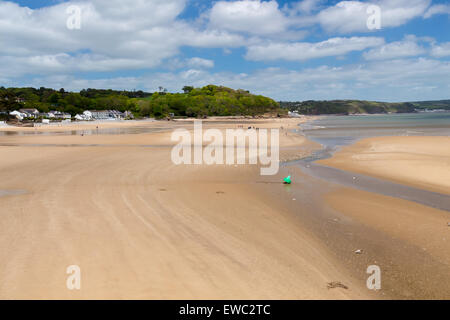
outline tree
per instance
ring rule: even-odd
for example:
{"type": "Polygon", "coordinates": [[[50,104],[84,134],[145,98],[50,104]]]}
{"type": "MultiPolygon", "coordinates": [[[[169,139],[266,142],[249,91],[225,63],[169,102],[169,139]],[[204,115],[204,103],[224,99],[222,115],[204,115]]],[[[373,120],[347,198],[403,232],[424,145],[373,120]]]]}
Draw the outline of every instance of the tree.
{"type": "Polygon", "coordinates": [[[14,93],[9,90],[5,90],[7,91],[0,92],[0,111],[5,112],[13,111],[19,108],[20,104],[16,101],[16,97],[14,93]]]}
{"type": "Polygon", "coordinates": [[[159,89],[159,94],[163,95],[167,94],[168,90],[165,88],[161,86],[157,89],[159,89]]]}
{"type": "MultiPolygon", "coordinates": [[[[36,108],[41,112],[47,112],[53,110],[68,112],[72,114],[80,113],[86,110],[98,110],[115,109],[121,111],[131,111],[142,116],[162,118],[172,113],[178,116],[191,116],[195,117],[214,116],[249,115],[261,114],[266,112],[279,113],[279,104],[270,98],[254,95],[245,90],[236,90],[221,86],[209,85],[201,88],[196,88],[192,86],[183,86],[183,93],[170,93],[164,87],[160,86],[158,91],[151,93],[140,91],[120,91],[108,89],[83,89],[79,93],[69,92],[62,88],[58,90],[42,87],[38,89],[32,88],[8,88],[0,87],[0,111],[8,111],[20,109],[21,105],[17,103],[17,98],[25,98],[26,106],[36,108]]],[[[313,106],[311,112],[318,108],[313,106]]]]}
{"type": "Polygon", "coordinates": [[[184,86],[183,89],[182,89],[185,94],[187,94],[193,91],[194,89],[194,87],[192,86],[184,86]]]}
{"type": "Polygon", "coordinates": [[[54,93],[49,97],[48,102],[52,103],[53,104],[57,104],[60,98],[60,95],[59,94],[55,92],[56,93],[54,93]]]}

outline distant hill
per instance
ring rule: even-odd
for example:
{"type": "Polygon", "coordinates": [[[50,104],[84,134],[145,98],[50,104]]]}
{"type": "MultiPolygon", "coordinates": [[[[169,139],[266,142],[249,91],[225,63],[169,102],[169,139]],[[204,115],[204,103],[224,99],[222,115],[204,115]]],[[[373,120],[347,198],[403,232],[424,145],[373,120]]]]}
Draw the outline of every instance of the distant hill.
{"type": "Polygon", "coordinates": [[[450,100],[415,102],[408,102],[396,103],[380,102],[356,100],[334,100],[332,101],[313,101],[291,102],[280,102],[280,106],[291,111],[297,111],[301,114],[309,115],[332,114],[341,114],[345,115],[352,114],[368,114],[391,113],[411,113],[419,111],[442,109],[450,110],[450,100]]]}
{"type": "Polygon", "coordinates": [[[430,110],[442,109],[445,110],[450,110],[450,100],[440,100],[436,101],[430,101],[412,102],[412,103],[417,109],[430,110]]]}

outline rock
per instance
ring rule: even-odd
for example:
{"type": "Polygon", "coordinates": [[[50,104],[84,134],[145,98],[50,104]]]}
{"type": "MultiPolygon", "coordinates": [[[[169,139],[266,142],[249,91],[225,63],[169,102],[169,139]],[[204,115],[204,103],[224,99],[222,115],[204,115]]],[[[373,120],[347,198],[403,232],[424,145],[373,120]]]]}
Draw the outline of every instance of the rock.
{"type": "Polygon", "coordinates": [[[359,255],[363,253],[363,251],[361,250],[357,250],[356,249],[355,254],[359,254],[359,255]]]}

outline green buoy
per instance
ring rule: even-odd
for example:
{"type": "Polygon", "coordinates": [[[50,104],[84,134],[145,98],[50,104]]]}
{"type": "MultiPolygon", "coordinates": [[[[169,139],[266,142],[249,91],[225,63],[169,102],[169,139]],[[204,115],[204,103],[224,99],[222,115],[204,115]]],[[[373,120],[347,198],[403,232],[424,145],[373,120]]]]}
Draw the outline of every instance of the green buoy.
{"type": "Polygon", "coordinates": [[[286,177],[288,178],[284,178],[284,184],[291,184],[292,183],[291,178],[291,176],[286,177]]]}

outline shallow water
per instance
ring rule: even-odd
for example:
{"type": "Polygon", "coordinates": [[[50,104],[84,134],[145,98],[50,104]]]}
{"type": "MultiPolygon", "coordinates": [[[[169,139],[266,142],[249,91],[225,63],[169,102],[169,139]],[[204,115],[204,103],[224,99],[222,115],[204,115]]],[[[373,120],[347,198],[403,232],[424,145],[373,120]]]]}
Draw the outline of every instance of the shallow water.
{"type": "Polygon", "coordinates": [[[21,195],[26,193],[26,191],[22,190],[0,190],[0,197],[6,196],[17,195],[21,195]]]}
{"type": "Polygon", "coordinates": [[[301,160],[288,163],[285,165],[299,165],[304,172],[311,176],[333,183],[366,191],[416,202],[431,207],[443,210],[450,211],[450,196],[399,184],[385,180],[354,173],[317,164],[317,160],[329,158],[343,146],[352,144],[361,139],[378,136],[450,136],[450,112],[438,112],[434,113],[400,114],[360,116],[326,116],[312,122],[301,125],[301,130],[307,138],[321,144],[323,148],[315,152],[310,156],[301,160]]]}
{"type": "Polygon", "coordinates": [[[20,131],[0,131],[0,136],[28,136],[33,135],[48,136],[63,135],[67,136],[94,135],[113,135],[136,134],[146,133],[163,132],[172,128],[166,127],[168,128],[160,127],[157,128],[145,126],[140,127],[118,128],[112,128],[81,130],[70,130],[70,127],[67,127],[64,131],[62,127],[60,131],[20,131]]]}
{"type": "Polygon", "coordinates": [[[331,183],[339,184],[339,185],[356,189],[411,201],[442,210],[450,211],[450,195],[442,194],[404,185],[386,180],[355,173],[353,173],[338,169],[304,161],[298,161],[290,164],[295,164],[301,167],[303,172],[313,177],[321,179],[331,183]]]}
{"type": "Polygon", "coordinates": [[[300,125],[300,131],[308,138],[313,141],[320,143],[325,149],[318,153],[317,152],[316,157],[328,157],[340,147],[352,144],[361,139],[378,136],[450,136],[450,112],[434,112],[430,113],[396,114],[357,116],[324,116],[315,121],[310,122],[300,125]]]}

